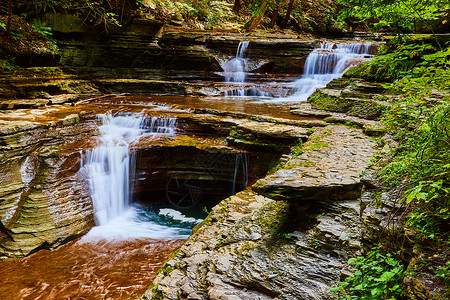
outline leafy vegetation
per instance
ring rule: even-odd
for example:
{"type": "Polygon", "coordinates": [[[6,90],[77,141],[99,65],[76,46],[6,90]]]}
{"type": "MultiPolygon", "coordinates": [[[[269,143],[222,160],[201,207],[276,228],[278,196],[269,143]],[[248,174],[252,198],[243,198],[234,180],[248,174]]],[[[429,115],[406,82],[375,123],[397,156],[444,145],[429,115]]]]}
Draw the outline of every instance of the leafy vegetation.
{"type": "MultiPolygon", "coordinates": [[[[448,223],[450,202],[450,115],[449,90],[450,70],[447,65],[450,52],[449,48],[442,50],[429,43],[417,41],[413,44],[401,43],[395,50],[376,60],[368,68],[380,68],[385,70],[383,75],[375,73],[375,78],[396,80],[391,87],[391,92],[398,93],[398,98],[384,117],[384,121],[393,134],[394,139],[399,142],[399,146],[391,154],[393,159],[381,170],[381,175],[385,182],[392,186],[400,184],[405,188],[405,204],[414,207],[408,216],[406,224],[420,233],[419,239],[425,238],[448,237],[450,230],[448,223]],[[392,71],[392,65],[397,68],[392,71]]],[[[368,73],[368,77],[372,76],[374,72],[368,73]]]]}
{"type": "MultiPolygon", "coordinates": [[[[418,36],[407,39],[401,37],[392,39],[380,51],[380,55],[371,61],[350,71],[347,76],[355,75],[369,81],[382,82],[387,91],[394,96],[383,100],[389,101],[391,106],[383,115],[382,121],[388,129],[395,146],[388,154],[389,160],[380,165],[379,177],[387,187],[398,190],[399,200],[402,207],[396,217],[409,233],[410,243],[419,249],[426,249],[432,253],[444,253],[450,244],[449,240],[450,228],[450,103],[450,70],[449,66],[450,50],[449,45],[430,36],[418,36]]],[[[414,296],[411,289],[404,286],[401,281],[403,270],[400,266],[400,259],[391,254],[384,254],[383,249],[377,248],[364,256],[349,261],[356,264],[356,272],[333,290],[341,292],[341,299],[402,299],[402,293],[414,296]]],[[[449,273],[447,264],[435,269],[435,278],[442,278],[449,291],[449,282],[444,278],[449,273]]],[[[409,253],[411,249],[398,249],[409,253]]],[[[413,272],[423,272],[419,268],[413,272]]]]}
{"type": "MultiPolygon", "coordinates": [[[[50,12],[59,12],[72,14],[81,18],[88,25],[103,26],[105,31],[115,26],[120,26],[135,17],[156,19],[168,23],[202,29],[212,26],[234,28],[246,28],[251,31],[261,24],[266,28],[272,28],[276,26],[283,28],[292,28],[296,30],[323,32],[327,30],[342,30],[344,23],[338,20],[338,8],[333,1],[323,0],[308,1],[304,0],[292,0],[288,1],[274,0],[173,0],[169,1],[155,0],[54,0],[18,0],[14,1],[0,0],[0,14],[9,15],[11,13],[29,20],[43,15],[50,12]]],[[[0,28],[9,33],[8,22],[1,22],[0,28]]]]}
{"type": "Polygon", "coordinates": [[[447,23],[448,9],[450,4],[449,0],[442,0],[440,1],[430,0],[339,0],[337,2],[344,6],[341,17],[345,19],[353,19],[354,23],[363,21],[368,25],[376,29],[387,28],[397,31],[417,32],[422,31],[434,32],[436,27],[443,23],[447,23]]]}
{"type": "Polygon", "coordinates": [[[368,252],[366,256],[361,256],[348,260],[349,264],[354,265],[354,274],[348,277],[336,287],[331,289],[332,292],[338,293],[338,299],[347,300],[353,299],[366,300],[388,299],[397,300],[403,299],[402,294],[402,282],[404,275],[404,266],[400,260],[390,253],[384,254],[380,251],[381,246],[378,246],[368,252]]]}
{"type": "MultiPolygon", "coordinates": [[[[58,49],[52,38],[51,40],[52,34],[51,28],[47,27],[45,24],[36,22],[31,25],[24,19],[17,16],[13,16],[9,36],[4,37],[1,46],[8,53],[12,55],[18,53],[26,54],[27,53],[35,53],[39,54],[48,53],[56,53],[58,49]]],[[[0,16],[0,24],[6,22],[6,16],[0,16]]],[[[14,60],[12,59],[8,59],[10,63],[14,60]]]]}

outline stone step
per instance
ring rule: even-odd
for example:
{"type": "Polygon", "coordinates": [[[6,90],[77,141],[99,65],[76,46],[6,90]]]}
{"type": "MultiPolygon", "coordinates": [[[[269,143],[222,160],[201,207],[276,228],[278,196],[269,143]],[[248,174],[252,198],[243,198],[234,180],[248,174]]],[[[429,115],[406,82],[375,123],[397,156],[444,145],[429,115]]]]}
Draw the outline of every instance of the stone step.
{"type": "Polygon", "coordinates": [[[279,118],[247,113],[232,112],[220,110],[212,109],[206,109],[200,108],[202,109],[194,109],[193,112],[197,114],[212,114],[218,116],[226,116],[238,119],[246,119],[261,122],[265,122],[279,124],[297,126],[307,128],[318,127],[322,127],[327,126],[326,122],[319,120],[310,119],[302,120],[294,120],[283,118],[279,118]]]}
{"type": "Polygon", "coordinates": [[[376,142],[363,134],[362,130],[336,125],[332,125],[316,130],[302,148],[302,152],[297,158],[293,158],[286,163],[283,168],[257,182],[252,188],[257,192],[272,199],[281,200],[306,201],[314,201],[350,199],[355,199],[360,196],[362,184],[360,178],[361,172],[366,169],[375,150],[376,142]]]}
{"type": "Polygon", "coordinates": [[[317,109],[313,109],[310,103],[305,102],[291,108],[291,113],[302,116],[309,117],[323,118],[325,122],[330,123],[347,124],[345,125],[355,126],[364,130],[364,133],[370,136],[380,136],[386,132],[386,128],[379,122],[373,120],[369,120],[352,116],[347,114],[342,113],[338,113],[322,110],[317,109]]]}
{"type": "Polygon", "coordinates": [[[379,101],[372,99],[366,94],[362,97],[358,97],[358,95],[349,93],[345,93],[340,90],[326,89],[318,89],[308,100],[314,109],[324,110],[333,112],[344,113],[357,117],[368,119],[378,119],[389,104],[384,101],[379,101]]]}
{"type": "Polygon", "coordinates": [[[32,99],[18,99],[4,100],[0,100],[0,110],[9,110],[20,109],[37,108],[42,107],[47,105],[69,103],[74,102],[84,95],[82,94],[61,94],[59,95],[48,96],[50,97],[45,99],[40,98],[32,99]]]}

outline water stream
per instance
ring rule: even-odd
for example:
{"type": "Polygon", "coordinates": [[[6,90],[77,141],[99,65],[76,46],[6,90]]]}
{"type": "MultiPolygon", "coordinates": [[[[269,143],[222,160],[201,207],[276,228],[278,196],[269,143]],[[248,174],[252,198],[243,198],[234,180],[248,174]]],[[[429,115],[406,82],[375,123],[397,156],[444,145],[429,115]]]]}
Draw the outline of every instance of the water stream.
{"type": "MultiPolygon", "coordinates": [[[[248,56],[245,56],[249,43],[248,41],[239,42],[237,50],[236,55],[237,56],[225,58],[219,58],[218,60],[224,72],[220,74],[224,76],[225,82],[232,83],[239,83],[244,84],[250,72],[262,66],[265,62],[261,60],[257,60],[248,58],[248,56]]],[[[268,93],[254,89],[239,88],[231,90],[225,91],[225,97],[272,97],[271,93],[268,93]]]]}
{"type": "MultiPolygon", "coordinates": [[[[0,269],[0,278],[6,278],[0,287],[0,299],[55,299],[66,298],[113,299],[131,299],[148,287],[158,268],[171,252],[180,246],[183,239],[188,237],[193,227],[200,222],[205,215],[201,207],[184,209],[160,203],[149,205],[140,204],[133,200],[134,185],[139,179],[136,173],[136,157],[132,147],[142,139],[168,137],[177,134],[177,118],[150,117],[137,113],[99,115],[100,123],[97,147],[82,153],[84,157],[80,172],[88,184],[94,208],[96,226],[79,240],[67,244],[54,251],[44,250],[22,260],[12,260],[4,263],[0,269]]],[[[240,42],[235,56],[219,60],[222,67],[225,82],[237,86],[225,93],[226,99],[217,103],[208,100],[185,97],[181,100],[176,96],[157,98],[164,103],[181,105],[185,102],[188,108],[205,107],[219,108],[224,110],[287,118],[296,120],[300,117],[290,115],[287,106],[275,103],[290,101],[303,102],[318,88],[323,87],[333,79],[342,76],[347,69],[372,57],[370,44],[339,44],[325,43],[310,53],[306,59],[303,76],[289,85],[293,92],[291,96],[282,98],[273,98],[271,94],[247,86],[251,72],[259,68],[265,61],[248,58],[249,42],[240,42]],[[251,104],[242,104],[241,98],[233,99],[233,97],[249,97],[260,102],[251,104]]],[[[233,194],[249,184],[250,157],[242,153],[231,157],[205,152],[203,156],[212,155],[205,165],[203,177],[223,178],[228,174],[226,189],[233,194]]],[[[183,178],[189,171],[178,171],[177,175],[184,184],[179,186],[179,181],[175,174],[177,193],[187,187],[190,194],[194,190],[201,190],[200,177],[183,178]]],[[[25,189],[35,176],[32,159],[26,158],[20,171],[25,189]]],[[[205,180],[208,184],[205,191],[214,184],[205,180]]],[[[217,180],[218,187],[222,187],[223,181],[217,180]]]]}
{"type": "Polygon", "coordinates": [[[248,41],[244,41],[239,43],[235,57],[229,60],[224,61],[222,65],[224,72],[225,82],[236,82],[241,83],[245,82],[247,77],[247,73],[249,70],[249,59],[245,58],[244,55],[248,47],[249,43],[248,41]]]}

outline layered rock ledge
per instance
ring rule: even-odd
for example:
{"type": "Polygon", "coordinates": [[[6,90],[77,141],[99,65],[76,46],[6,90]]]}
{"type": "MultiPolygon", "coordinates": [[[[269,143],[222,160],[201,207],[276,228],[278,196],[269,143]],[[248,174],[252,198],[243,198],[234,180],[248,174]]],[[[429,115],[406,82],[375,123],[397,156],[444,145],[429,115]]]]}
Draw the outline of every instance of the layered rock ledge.
{"type": "Polygon", "coordinates": [[[321,128],[312,134],[309,140],[302,149],[302,153],[296,158],[290,159],[282,169],[258,181],[253,187],[256,192],[276,200],[295,200],[299,201],[318,200],[326,200],[355,199],[361,195],[361,189],[360,174],[367,166],[375,150],[376,143],[372,141],[359,130],[344,126],[335,125],[321,128]]]}
{"type": "Polygon", "coordinates": [[[360,174],[368,165],[374,150],[375,143],[360,130],[340,125],[331,125],[317,129],[303,146],[303,153],[296,157],[291,155],[281,169],[259,181],[253,187],[223,201],[215,207],[206,220],[196,228],[190,238],[170,260],[164,265],[150,288],[140,299],[332,299],[329,288],[349,274],[346,262],[349,257],[361,250],[360,238],[361,234],[359,196],[361,192],[360,174]]]}

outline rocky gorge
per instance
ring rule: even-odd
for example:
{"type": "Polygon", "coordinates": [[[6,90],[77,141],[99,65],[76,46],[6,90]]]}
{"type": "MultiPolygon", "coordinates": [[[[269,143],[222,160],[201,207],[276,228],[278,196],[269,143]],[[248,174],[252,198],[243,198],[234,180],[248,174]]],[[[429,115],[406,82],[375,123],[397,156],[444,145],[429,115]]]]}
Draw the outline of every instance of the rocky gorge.
{"type": "MultiPolygon", "coordinates": [[[[98,222],[92,198],[92,184],[82,171],[88,152],[98,147],[102,135],[100,115],[139,116],[146,120],[146,134],[129,143],[129,151],[135,159],[135,170],[130,180],[134,202],[144,205],[174,202],[179,206],[203,205],[208,214],[183,243],[173,243],[175,252],[159,260],[159,270],[145,288],[125,295],[125,299],[141,294],[141,299],[334,299],[329,289],[353,273],[347,259],[363,252],[376,242],[394,224],[386,217],[396,205],[385,193],[382,203],[373,205],[380,184],[372,177],[371,164],[376,156],[394,146],[379,118],[390,105],[391,94],[384,86],[347,73],[314,92],[306,101],[282,101],[295,96],[296,88],[292,83],[307,72],[304,67],[309,54],[325,43],[351,44],[356,37],[330,41],[296,36],[267,36],[181,31],[150,21],[139,20],[98,38],[98,33],[71,15],[49,14],[43,18],[52,27],[61,57],[22,57],[23,67],[11,72],[2,71],[0,82],[0,257],[10,260],[29,255],[44,249],[54,249],[88,233],[98,222]],[[239,44],[248,40],[245,82],[224,81],[223,61],[233,59],[239,44]],[[166,128],[173,119],[172,129],[159,136],[152,122],[162,122],[166,128]],[[245,97],[226,97],[227,93],[237,90],[248,91],[245,97]],[[267,96],[254,101],[253,94],[267,96]],[[381,146],[374,137],[386,142],[381,146]]],[[[426,281],[416,277],[414,287],[424,299],[439,299],[439,293],[427,287],[426,281]]],[[[355,63],[361,63],[375,53],[375,46],[367,55],[355,63]]]]}

